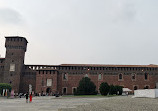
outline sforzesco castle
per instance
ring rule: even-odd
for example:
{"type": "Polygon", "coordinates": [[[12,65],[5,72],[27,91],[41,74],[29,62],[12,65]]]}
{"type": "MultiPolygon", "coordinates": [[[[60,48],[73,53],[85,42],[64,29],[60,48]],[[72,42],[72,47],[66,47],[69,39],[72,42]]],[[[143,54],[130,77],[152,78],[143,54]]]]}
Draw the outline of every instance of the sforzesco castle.
{"type": "Polygon", "coordinates": [[[8,37],[4,37],[6,38],[5,45],[6,51],[5,58],[0,58],[0,83],[7,83],[11,84],[13,90],[17,93],[24,93],[28,92],[30,83],[32,86],[32,90],[36,93],[54,93],[58,92],[61,94],[71,94],[75,91],[78,86],[80,80],[84,77],[88,77],[93,81],[96,86],[96,88],[99,92],[99,87],[102,82],[107,82],[108,84],[119,85],[129,89],[134,90],[147,88],[154,89],[156,86],[157,81],[158,83],[158,65],[152,65],[154,64],[148,65],[114,65],[92,64],[72,64],[50,65],[28,65],[24,63],[25,55],[26,50],[27,52],[27,46],[28,42],[26,38],[24,37],[14,36],[10,36],[8,37]]]}

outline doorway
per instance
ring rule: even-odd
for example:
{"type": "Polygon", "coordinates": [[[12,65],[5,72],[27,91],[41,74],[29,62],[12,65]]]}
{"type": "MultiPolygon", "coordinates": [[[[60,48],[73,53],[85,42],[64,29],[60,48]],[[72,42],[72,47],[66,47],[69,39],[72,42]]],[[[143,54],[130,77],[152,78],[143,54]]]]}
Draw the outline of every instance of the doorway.
{"type": "Polygon", "coordinates": [[[47,88],[46,91],[47,94],[50,94],[51,92],[51,88],[47,88]]]}

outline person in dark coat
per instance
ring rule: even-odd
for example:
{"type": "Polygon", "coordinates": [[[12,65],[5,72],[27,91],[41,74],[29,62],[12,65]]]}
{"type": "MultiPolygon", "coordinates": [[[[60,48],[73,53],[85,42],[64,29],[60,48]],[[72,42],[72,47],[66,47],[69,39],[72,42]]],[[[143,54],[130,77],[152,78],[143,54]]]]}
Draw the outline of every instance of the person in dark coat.
{"type": "Polygon", "coordinates": [[[26,93],[26,103],[28,103],[28,93],[26,93]]]}

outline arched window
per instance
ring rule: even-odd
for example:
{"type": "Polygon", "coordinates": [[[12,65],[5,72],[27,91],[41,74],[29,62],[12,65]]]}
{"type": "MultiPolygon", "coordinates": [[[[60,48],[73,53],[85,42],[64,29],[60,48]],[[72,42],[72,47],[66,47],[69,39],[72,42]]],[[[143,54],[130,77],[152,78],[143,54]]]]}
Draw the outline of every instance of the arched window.
{"type": "Polygon", "coordinates": [[[145,86],[144,89],[149,89],[149,86],[145,86]]]}
{"type": "Polygon", "coordinates": [[[119,80],[122,80],[123,79],[123,75],[121,74],[119,74],[119,80]]]}
{"type": "Polygon", "coordinates": [[[102,80],[102,74],[99,74],[98,76],[98,80],[102,80]]]}
{"type": "Polygon", "coordinates": [[[139,88],[136,86],[134,86],[134,90],[137,90],[139,88]]]}
{"type": "Polygon", "coordinates": [[[136,77],[135,76],[137,75],[133,74],[132,75],[132,80],[135,80],[136,77]]]}
{"type": "Polygon", "coordinates": [[[65,72],[63,75],[63,79],[66,80],[67,80],[67,74],[65,72]]]}
{"type": "Polygon", "coordinates": [[[88,77],[88,74],[85,74],[85,77],[88,77]]]}
{"type": "Polygon", "coordinates": [[[77,90],[77,88],[75,87],[72,88],[73,90],[72,89],[73,93],[72,91],[73,95],[77,90]]]}
{"type": "Polygon", "coordinates": [[[65,86],[63,89],[63,94],[67,94],[67,88],[65,86]]]}

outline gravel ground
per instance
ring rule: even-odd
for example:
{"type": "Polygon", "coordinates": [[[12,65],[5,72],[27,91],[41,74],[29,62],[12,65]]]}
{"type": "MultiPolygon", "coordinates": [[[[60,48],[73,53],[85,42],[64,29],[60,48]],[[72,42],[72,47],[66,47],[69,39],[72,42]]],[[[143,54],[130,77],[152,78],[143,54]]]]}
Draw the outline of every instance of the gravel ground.
{"type": "Polygon", "coordinates": [[[132,98],[132,96],[119,96],[115,97],[111,97],[107,99],[97,101],[97,102],[84,105],[80,105],[75,108],[60,109],[60,111],[158,111],[158,97],[157,99],[145,98],[132,98]]]}

